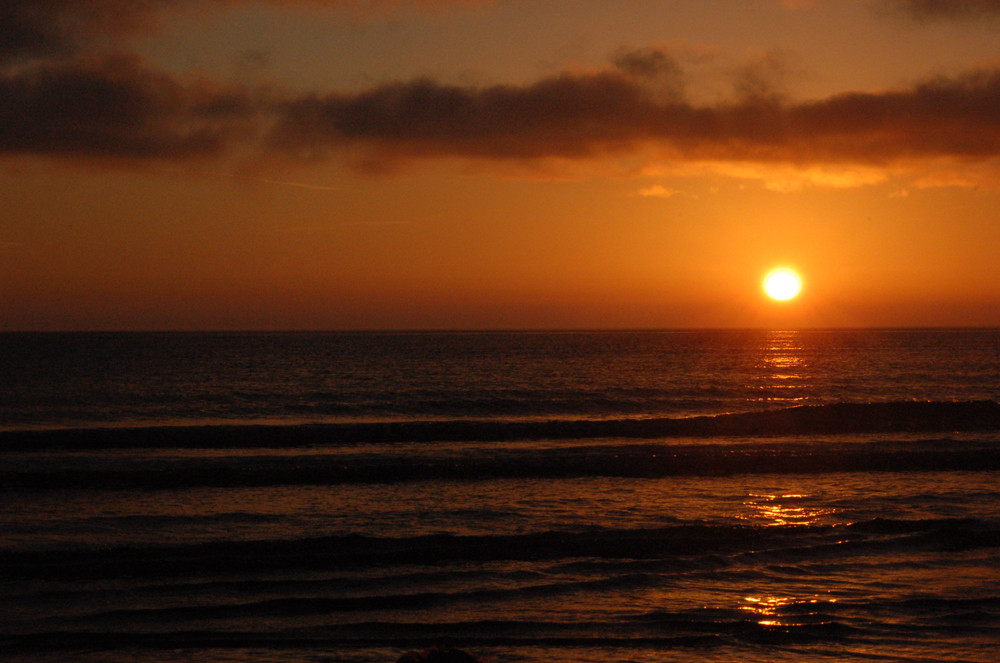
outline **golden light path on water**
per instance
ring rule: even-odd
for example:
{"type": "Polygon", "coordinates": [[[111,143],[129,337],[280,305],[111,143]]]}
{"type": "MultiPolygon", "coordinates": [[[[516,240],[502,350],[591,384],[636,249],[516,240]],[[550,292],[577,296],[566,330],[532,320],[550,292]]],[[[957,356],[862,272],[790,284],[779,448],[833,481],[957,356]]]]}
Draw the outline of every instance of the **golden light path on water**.
{"type": "Polygon", "coordinates": [[[811,380],[808,364],[799,331],[773,331],[768,332],[760,348],[758,358],[754,366],[753,383],[746,385],[749,393],[758,393],[756,400],[760,402],[772,402],[777,405],[796,405],[806,400],[811,380]]]}
{"type": "Polygon", "coordinates": [[[743,503],[746,513],[741,518],[749,521],[753,524],[772,527],[787,526],[806,526],[819,524],[821,520],[834,514],[836,510],[807,505],[810,495],[793,493],[780,495],[749,493],[743,503]]]}
{"type": "Polygon", "coordinates": [[[743,597],[743,605],[740,606],[740,610],[751,613],[759,625],[767,627],[774,627],[791,626],[795,624],[780,619],[780,611],[787,606],[806,604],[816,605],[818,610],[819,605],[823,603],[837,603],[837,598],[827,598],[814,595],[807,599],[798,599],[786,596],[764,595],[752,595],[743,597]]]}
{"type": "MultiPolygon", "coordinates": [[[[821,521],[836,513],[835,509],[807,505],[810,495],[799,493],[775,494],[764,494],[750,493],[742,503],[747,513],[740,517],[754,524],[770,527],[819,525],[821,521]]],[[[815,594],[802,598],[789,595],[761,594],[754,593],[743,597],[738,610],[750,613],[751,618],[760,626],[772,628],[789,627],[797,624],[782,618],[782,610],[794,608],[799,616],[807,618],[821,611],[820,604],[837,603],[837,598],[815,594]],[[808,608],[803,615],[803,605],[816,606],[808,608]]]]}

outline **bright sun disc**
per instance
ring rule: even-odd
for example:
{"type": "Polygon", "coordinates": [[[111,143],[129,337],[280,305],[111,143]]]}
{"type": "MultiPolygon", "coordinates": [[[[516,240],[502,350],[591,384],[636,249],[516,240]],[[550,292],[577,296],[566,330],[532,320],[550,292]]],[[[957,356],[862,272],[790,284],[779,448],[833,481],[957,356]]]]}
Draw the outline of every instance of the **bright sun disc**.
{"type": "Polygon", "coordinates": [[[765,278],[763,285],[765,291],[769,297],[776,300],[783,301],[791,299],[798,295],[801,289],[801,279],[795,272],[789,269],[782,268],[771,271],[765,278]]]}

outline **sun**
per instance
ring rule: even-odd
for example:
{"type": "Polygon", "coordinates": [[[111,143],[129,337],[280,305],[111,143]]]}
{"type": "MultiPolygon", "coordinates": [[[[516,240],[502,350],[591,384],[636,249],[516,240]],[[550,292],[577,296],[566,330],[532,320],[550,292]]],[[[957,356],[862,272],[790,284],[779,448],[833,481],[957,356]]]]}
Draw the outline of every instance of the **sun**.
{"type": "Polygon", "coordinates": [[[773,270],[766,275],[763,282],[763,288],[767,295],[775,300],[782,301],[786,301],[794,298],[800,293],[802,286],[802,281],[798,274],[793,270],[786,268],[779,268],[773,270]]]}

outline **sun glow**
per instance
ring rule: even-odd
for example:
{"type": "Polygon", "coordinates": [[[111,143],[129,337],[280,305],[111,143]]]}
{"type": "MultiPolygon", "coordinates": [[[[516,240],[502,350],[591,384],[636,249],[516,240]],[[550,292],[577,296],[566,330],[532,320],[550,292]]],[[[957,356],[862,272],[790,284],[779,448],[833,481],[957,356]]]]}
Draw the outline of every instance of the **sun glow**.
{"type": "Polygon", "coordinates": [[[787,268],[778,268],[768,273],[763,282],[763,288],[767,295],[775,300],[782,301],[786,301],[795,297],[800,293],[802,286],[801,279],[797,273],[787,268]]]}

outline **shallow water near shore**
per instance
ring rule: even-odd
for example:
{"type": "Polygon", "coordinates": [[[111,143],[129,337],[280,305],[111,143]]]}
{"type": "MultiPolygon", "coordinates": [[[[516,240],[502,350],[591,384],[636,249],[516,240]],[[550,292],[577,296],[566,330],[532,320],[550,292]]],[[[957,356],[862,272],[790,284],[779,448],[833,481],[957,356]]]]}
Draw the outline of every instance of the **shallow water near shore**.
{"type": "Polygon", "coordinates": [[[438,644],[459,647],[495,662],[801,660],[992,661],[1000,636],[1000,334],[997,330],[820,330],[810,331],[182,334],[0,334],[0,362],[10,379],[0,385],[0,647],[2,660],[177,661],[395,661],[401,652],[438,644]]]}

